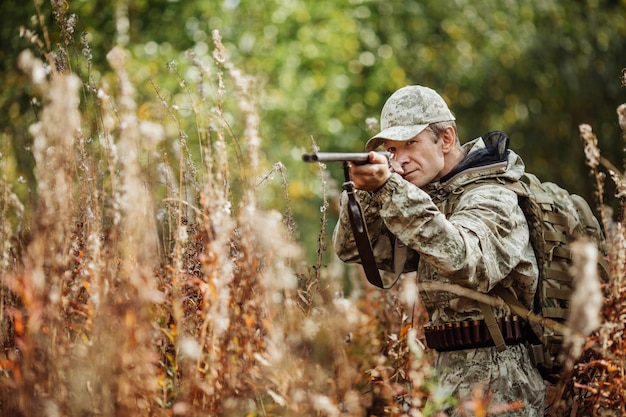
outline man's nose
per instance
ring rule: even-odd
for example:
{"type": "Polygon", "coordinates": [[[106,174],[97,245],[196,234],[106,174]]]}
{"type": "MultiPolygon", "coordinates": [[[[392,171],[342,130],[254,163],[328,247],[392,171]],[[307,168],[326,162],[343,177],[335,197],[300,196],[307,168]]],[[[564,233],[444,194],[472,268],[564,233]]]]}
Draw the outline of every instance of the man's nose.
{"type": "Polygon", "coordinates": [[[393,156],[393,159],[399,163],[401,163],[401,164],[407,161],[407,154],[404,152],[400,151],[396,151],[393,156]]]}

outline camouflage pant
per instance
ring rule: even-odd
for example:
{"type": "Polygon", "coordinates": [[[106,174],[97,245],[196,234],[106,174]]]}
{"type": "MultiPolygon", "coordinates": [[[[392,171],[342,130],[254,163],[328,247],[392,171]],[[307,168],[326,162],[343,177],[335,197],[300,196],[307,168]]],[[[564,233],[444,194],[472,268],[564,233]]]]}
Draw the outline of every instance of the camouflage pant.
{"type": "Polygon", "coordinates": [[[450,416],[481,415],[477,408],[486,409],[488,415],[494,415],[510,417],[544,417],[545,384],[541,376],[530,360],[527,348],[523,345],[510,346],[503,352],[498,352],[493,348],[472,349],[439,353],[436,362],[436,366],[440,378],[437,393],[438,398],[448,395],[458,399],[458,403],[453,407],[430,404],[450,416]]]}

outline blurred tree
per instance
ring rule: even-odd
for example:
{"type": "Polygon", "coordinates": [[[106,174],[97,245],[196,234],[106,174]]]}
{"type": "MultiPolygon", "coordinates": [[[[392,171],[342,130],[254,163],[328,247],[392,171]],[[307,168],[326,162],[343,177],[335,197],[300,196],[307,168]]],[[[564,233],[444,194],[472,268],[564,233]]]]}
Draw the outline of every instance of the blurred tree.
{"type": "MultiPolygon", "coordinates": [[[[557,182],[592,199],[578,133],[579,123],[591,123],[598,134],[605,154],[615,158],[623,149],[614,109],[625,99],[618,79],[626,54],[626,0],[583,0],[575,2],[560,0],[456,0],[443,3],[438,0],[202,0],[191,2],[167,0],[67,1],[67,13],[79,16],[73,35],[77,43],[70,53],[76,63],[74,68],[97,84],[108,80],[105,55],[115,44],[126,46],[133,56],[129,64],[142,103],[155,102],[154,84],[172,101],[186,101],[176,76],[167,70],[167,64],[175,60],[177,75],[191,81],[198,77],[184,52],[191,49],[198,60],[210,64],[212,50],[211,31],[219,30],[233,60],[244,71],[258,78],[258,97],[267,170],[277,160],[286,165],[292,206],[302,239],[313,254],[317,239],[321,186],[314,167],[299,163],[300,154],[312,147],[312,139],[324,150],[360,151],[369,134],[364,119],[377,116],[386,98],[396,89],[408,83],[426,84],[444,94],[457,118],[462,140],[468,140],[489,130],[505,130],[511,137],[513,147],[524,157],[528,167],[543,179],[557,182]],[[79,63],[86,44],[90,49],[90,67],[79,63]]],[[[51,28],[51,48],[59,48],[63,28],[54,25],[49,4],[38,0],[25,6],[3,1],[0,7],[2,45],[0,78],[4,87],[0,98],[0,126],[14,144],[19,175],[28,176],[30,159],[22,147],[27,144],[26,127],[33,117],[26,90],[15,68],[15,58],[28,42],[18,37],[20,24],[40,32],[33,4],[42,4],[43,16],[51,28]]],[[[283,202],[279,183],[267,187],[267,203],[280,209],[283,202]]],[[[329,168],[334,178],[341,182],[339,166],[329,168]]],[[[147,103],[140,111],[154,111],[147,103]]]]}

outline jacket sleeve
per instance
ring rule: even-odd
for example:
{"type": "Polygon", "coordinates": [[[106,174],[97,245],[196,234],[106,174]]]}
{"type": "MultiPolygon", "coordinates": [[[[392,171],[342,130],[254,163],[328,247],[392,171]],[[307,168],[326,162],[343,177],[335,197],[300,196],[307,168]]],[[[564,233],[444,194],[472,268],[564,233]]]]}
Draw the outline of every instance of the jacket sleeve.
{"type": "MultiPolygon", "coordinates": [[[[396,236],[389,231],[380,213],[382,206],[380,201],[374,198],[375,193],[357,190],[356,195],[360,204],[378,269],[394,273],[394,246],[396,242],[396,236]]],[[[339,218],[333,234],[333,247],[338,257],[345,262],[354,263],[361,263],[347,209],[348,199],[347,193],[344,191],[341,196],[339,218]]],[[[419,257],[415,251],[409,250],[406,254],[403,272],[416,271],[419,257]]],[[[405,181],[398,176],[399,181],[405,181]]]]}
{"type": "MultiPolygon", "coordinates": [[[[388,232],[380,215],[381,206],[373,200],[371,193],[359,190],[357,190],[356,195],[362,210],[363,216],[373,250],[379,269],[391,271],[393,263],[393,250],[392,235],[388,232]]],[[[342,261],[350,263],[360,263],[360,259],[350,221],[347,207],[348,205],[348,194],[344,191],[341,196],[339,218],[333,233],[333,246],[336,254],[342,261]]]]}

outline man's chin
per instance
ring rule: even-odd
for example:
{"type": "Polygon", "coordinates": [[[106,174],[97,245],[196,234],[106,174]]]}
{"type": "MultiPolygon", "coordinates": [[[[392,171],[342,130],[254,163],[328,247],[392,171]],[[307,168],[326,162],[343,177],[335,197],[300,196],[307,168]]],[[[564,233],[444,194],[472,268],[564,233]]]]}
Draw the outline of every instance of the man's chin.
{"type": "Polygon", "coordinates": [[[419,172],[413,171],[413,172],[403,175],[403,179],[408,182],[420,188],[427,184],[427,182],[424,182],[423,177],[424,176],[420,176],[419,172]]]}
{"type": "Polygon", "coordinates": [[[413,181],[411,180],[417,178],[416,172],[415,171],[411,171],[413,172],[406,173],[401,176],[406,180],[406,181],[411,182],[413,181]]]}

